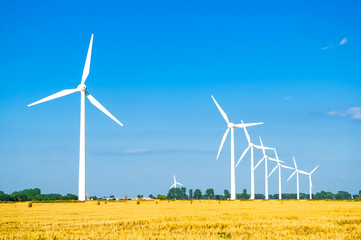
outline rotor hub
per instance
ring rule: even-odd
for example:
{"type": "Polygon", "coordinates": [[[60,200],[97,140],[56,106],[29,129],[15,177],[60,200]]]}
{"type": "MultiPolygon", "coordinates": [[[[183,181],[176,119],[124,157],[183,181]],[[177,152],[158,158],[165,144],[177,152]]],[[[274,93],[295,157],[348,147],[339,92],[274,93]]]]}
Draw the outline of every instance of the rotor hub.
{"type": "Polygon", "coordinates": [[[228,123],[228,128],[234,128],[235,126],[235,124],[233,123],[228,123]]]}
{"type": "Polygon", "coordinates": [[[86,85],[84,84],[79,84],[77,88],[78,88],[79,91],[86,91],[87,89],[86,85]]]}

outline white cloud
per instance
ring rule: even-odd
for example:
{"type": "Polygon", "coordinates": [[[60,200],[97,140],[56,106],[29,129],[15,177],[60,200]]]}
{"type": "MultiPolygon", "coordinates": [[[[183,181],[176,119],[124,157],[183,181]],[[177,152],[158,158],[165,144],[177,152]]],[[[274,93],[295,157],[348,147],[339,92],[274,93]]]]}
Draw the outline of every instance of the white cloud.
{"type": "Polygon", "coordinates": [[[327,50],[333,48],[334,47],[331,43],[331,45],[323,47],[322,50],[327,50]]]}
{"type": "Polygon", "coordinates": [[[343,45],[347,43],[348,42],[346,38],[344,38],[340,41],[339,45],[343,45]]]}
{"type": "Polygon", "coordinates": [[[334,110],[327,113],[330,116],[344,116],[342,117],[350,116],[354,119],[361,119],[361,107],[350,107],[349,109],[336,111],[334,110]]]}
{"type": "Polygon", "coordinates": [[[123,153],[131,154],[138,153],[142,153],[149,152],[152,150],[146,149],[126,149],[128,150],[124,150],[123,153]]]}

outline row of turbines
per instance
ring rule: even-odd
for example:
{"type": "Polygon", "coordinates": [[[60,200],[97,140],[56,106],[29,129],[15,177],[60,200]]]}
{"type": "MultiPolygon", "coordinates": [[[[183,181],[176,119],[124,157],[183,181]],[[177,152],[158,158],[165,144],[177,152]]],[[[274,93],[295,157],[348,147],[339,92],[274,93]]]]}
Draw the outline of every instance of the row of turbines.
{"type": "Polygon", "coordinates": [[[316,166],[312,171],[308,172],[298,169],[295,158],[293,157],[294,167],[287,166],[283,164],[284,162],[279,159],[277,153],[276,148],[264,147],[261,137],[259,137],[260,145],[257,145],[251,142],[250,136],[247,130],[247,127],[255,126],[263,124],[263,122],[257,123],[245,123],[241,120],[241,124],[235,124],[229,121],[228,117],[213,96],[211,96],[219,111],[223,117],[227,124],[227,128],[224,134],[218,151],[217,158],[218,159],[222,149],[225,141],[228,135],[229,131],[231,131],[231,200],[236,200],[235,171],[235,167],[237,167],[244,157],[249,150],[251,151],[251,192],[250,199],[255,199],[255,194],[254,173],[256,168],[264,161],[265,165],[265,197],[267,200],[269,195],[268,190],[268,179],[278,168],[279,178],[279,199],[282,199],[281,186],[281,168],[284,168],[294,170],[294,171],[287,180],[288,182],[296,173],[297,181],[297,199],[299,199],[299,174],[308,175],[309,179],[309,191],[310,199],[312,199],[312,185],[311,174],[320,166],[316,166]],[[243,128],[246,138],[248,142],[248,147],[244,150],[236,165],[235,162],[234,138],[234,128],[243,128]],[[254,148],[262,150],[263,156],[254,167],[254,148]],[[269,174],[268,172],[268,160],[276,162],[277,164],[269,174]],[[267,149],[269,151],[274,151],[275,158],[269,157],[266,153],[267,149]]]}
{"type": "MultiPolygon", "coordinates": [[[[235,168],[243,158],[249,149],[251,149],[251,199],[254,199],[254,170],[259,166],[262,161],[265,161],[266,197],[268,199],[268,178],[278,167],[279,171],[279,197],[281,200],[281,168],[296,169],[287,181],[294,175],[297,174],[297,199],[299,199],[299,173],[309,175],[310,189],[310,198],[312,198],[312,187],[311,174],[316,170],[318,166],[309,173],[298,169],[294,158],[294,162],[295,168],[290,167],[280,164],[284,161],[279,160],[275,148],[264,147],[260,137],[261,146],[256,145],[251,142],[250,137],[246,129],[247,127],[259,125],[264,123],[251,123],[247,124],[243,123],[239,124],[230,123],[226,114],[212,96],[213,99],[223,117],[227,123],[227,129],[224,135],[218,152],[217,160],[229,132],[231,130],[231,198],[233,201],[236,197],[235,184],[235,168]],[[235,127],[244,129],[249,145],[245,150],[235,166],[234,145],[234,129],[235,127]],[[254,163],[253,152],[254,148],[263,150],[263,157],[254,168],[254,163]],[[268,159],[269,160],[277,162],[277,166],[268,175],[267,164],[268,159]],[[266,150],[274,150],[276,158],[271,158],[266,155],[266,150]]],[[[52,100],[78,92],[81,94],[80,123],[79,168],[78,200],[84,201],[86,197],[85,190],[85,96],[97,108],[121,126],[124,125],[120,122],[102,105],[88,92],[85,82],[89,74],[92,49],[93,39],[93,34],[92,34],[88,50],[85,64],[81,81],[77,88],[71,89],[66,89],[51,95],[28,105],[28,107],[52,100]]],[[[175,187],[183,184],[177,183],[174,175],[174,184],[170,187],[175,187]]]]}

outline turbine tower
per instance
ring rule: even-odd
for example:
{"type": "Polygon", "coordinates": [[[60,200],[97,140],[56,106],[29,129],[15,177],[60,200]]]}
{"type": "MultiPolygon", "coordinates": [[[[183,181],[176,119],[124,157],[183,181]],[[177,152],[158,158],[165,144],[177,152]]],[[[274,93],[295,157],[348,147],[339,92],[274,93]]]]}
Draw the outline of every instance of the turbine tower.
{"type": "Polygon", "coordinates": [[[305,172],[305,174],[309,176],[309,187],[310,199],[312,199],[312,186],[313,186],[311,178],[312,173],[319,167],[319,165],[317,166],[309,173],[305,172]]]}
{"type": "Polygon", "coordinates": [[[170,189],[174,187],[175,188],[177,188],[177,185],[183,186],[184,185],[176,181],[176,179],[175,175],[173,175],[174,179],[174,183],[170,188],[170,189]]]}
{"type": "Polygon", "coordinates": [[[287,180],[287,183],[294,175],[295,173],[297,176],[297,199],[299,199],[299,173],[304,174],[308,175],[307,174],[307,173],[303,171],[298,169],[297,166],[294,155],[293,157],[294,165],[295,166],[295,170],[290,176],[287,180]]]}
{"type": "Polygon", "coordinates": [[[85,200],[85,95],[91,103],[101,111],[117,123],[122,126],[124,126],[88,92],[85,84],[84,84],[89,74],[91,56],[93,39],[93,34],[92,34],[89,46],[86,60],[83,72],[81,83],[74,89],[66,89],[44,98],[40,100],[28,105],[28,107],[41,103],[65,96],[77,92],[81,92],[81,99],[80,122],[80,140],[79,163],[79,181],[78,196],[78,200],[83,201],[85,200]]]}
{"type": "Polygon", "coordinates": [[[231,200],[235,200],[236,198],[235,176],[235,168],[234,149],[234,128],[237,127],[237,128],[241,128],[258,125],[263,124],[262,122],[260,123],[248,123],[244,124],[244,123],[240,124],[236,124],[229,122],[229,120],[227,116],[220,106],[219,105],[213,96],[211,95],[212,98],[217,107],[227,124],[227,129],[223,136],[217,156],[217,160],[222,149],[224,143],[230,130],[231,130],[231,200]]]}
{"type": "Polygon", "coordinates": [[[282,163],[279,163],[284,161],[279,160],[276,150],[275,148],[274,150],[277,162],[277,166],[273,168],[273,169],[268,176],[268,178],[271,176],[274,171],[278,168],[279,176],[279,199],[282,199],[281,186],[281,168],[291,169],[295,169],[294,168],[280,164],[282,163]]]}
{"type": "Polygon", "coordinates": [[[260,165],[263,160],[265,161],[265,199],[267,200],[269,199],[268,188],[268,160],[269,160],[273,161],[278,162],[276,159],[272,158],[267,155],[265,150],[274,150],[274,148],[272,148],[264,147],[263,143],[261,139],[261,137],[259,137],[261,145],[261,148],[263,153],[263,157],[257,164],[254,169],[255,169],[260,165]]]}
{"type": "MultiPolygon", "coordinates": [[[[243,127],[249,145],[244,151],[238,161],[236,165],[236,168],[250,148],[251,150],[251,192],[250,199],[253,200],[255,199],[254,179],[254,169],[255,171],[254,164],[254,148],[261,149],[262,149],[262,147],[256,145],[251,142],[250,137],[246,128],[247,127],[243,127]]],[[[265,148],[268,149],[272,149],[270,148],[265,148]]],[[[242,123],[243,125],[243,121],[241,121],[242,123]]]]}

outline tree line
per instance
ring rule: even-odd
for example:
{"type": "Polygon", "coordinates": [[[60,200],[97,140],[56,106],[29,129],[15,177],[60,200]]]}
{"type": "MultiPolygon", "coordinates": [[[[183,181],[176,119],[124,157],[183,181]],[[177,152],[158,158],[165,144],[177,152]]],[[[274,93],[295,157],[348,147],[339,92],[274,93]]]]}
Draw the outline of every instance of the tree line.
{"type": "MultiPolygon", "coordinates": [[[[167,196],[159,195],[156,197],[159,199],[208,199],[225,200],[230,199],[230,194],[228,190],[224,190],[223,194],[215,194],[214,189],[210,188],[203,193],[200,189],[192,190],[191,188],[188,192],[188,196],[185,186],[180,188],[173,188],[169,190],[167,196]]],[[[335,195],[331,192],[322,191],[312,194],[312,199],[331,199],[335,200],[350,199],[361,197],[361,189],[358,195],[352,195],[346,191],[338,191],[335,195]]],[[[246,189],[243,189],[242,193],[236,193],[236,199],[242,199],[246,200],[250,198],[250,194],[248,194],[246,189]]],[[[293,193],[282,193],[282,199],[297,199],[297,194],[293,193]]],[[[300,193],[300,199],[309,199],[309,194],[304,193],[300,193]]],[[[278,193],[269,195],[269,199],[276,199],[280,198],[278,193]]],[[[255,199],[265,199],[265,194],[255,194],[255,199]]]]}
{"type": "MultiPolygon", "coordinates": [[[[230,199],[230,194],[228,190],[224,190],[222,194],[215,194],[214,188],[208,188],[204,193],[199,189],[189,189],[188,194],[186,187],[174,188],[170,189],[167,195],[162,195],[160,194],[155,197],[150,193],[149,197],[158,199],[163,200],[170,199],[168,200],[178,199],[182,200],[193,199],[206,199],[225,200],[230,199]]],[[[41,194],[41,191],[38,187],[33,189],[27,189],[20,191],[16,191],[10,194],[6,194],[2,191],[0,191],[0,201],[10,201],[14,202],[31,201],[44,201],[67,200],[77,200],[79,196],[72,194],[63,195],[54,193],[48,194],[41,194]]],[[[311,195],[313,199],[328,199],[337,200],[357,198],[361,198],[361,189],[358,195],[352,195],[346,191],[338,191],[335,195],[331,192],[322,191],[311,195]]],[[[243,189],[242,193],[236,193],[236,199],[246,200],[250,198],[250,194],[248,194],[246,189],[243,189]]],[[[297,195],[294,193],[282,193],[282,199],[296,199],[297,195]]],[[[265,194],[255,194],[255,199],[265,199],[265,194]]],[[[300,199],[309,199],[309,194],[300,193],[300,199]]],[[[269,199],[278,199],[278,194],[269,195],[269,199]]],[[[143,195],[138,195],[139,199],[143,197],[143,195]]],[[[96,199],[96,196],[91,198],[96,199]]],[[[112,195],[113,199],[115,197],[112,195]]]]}
{"type": "Polygon", "coordinates": [[[39,188],[35,188],[33,189],[27,189],[20,191],[16,191],[10,194],[6,194],[2,191],[0,191],[0,201],[10,201],[14,202],[31,201],[44,201],[65,200],[77,200],[79,196],[72,194],[63,195],[54,193],[48,194],[41,194],[41,190],[39,188]]]}

